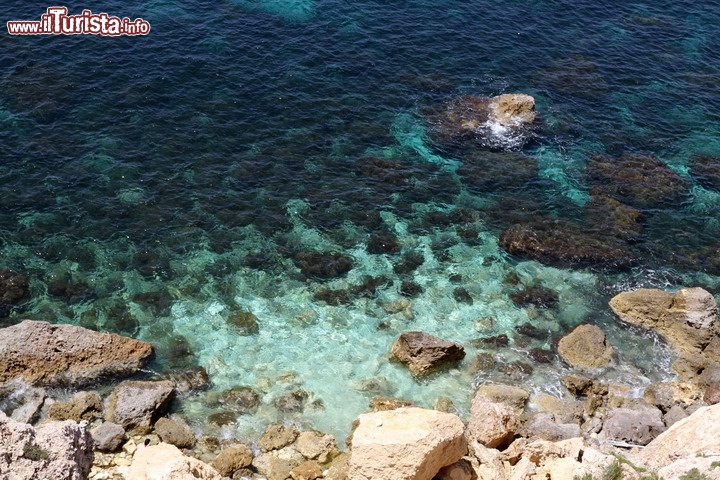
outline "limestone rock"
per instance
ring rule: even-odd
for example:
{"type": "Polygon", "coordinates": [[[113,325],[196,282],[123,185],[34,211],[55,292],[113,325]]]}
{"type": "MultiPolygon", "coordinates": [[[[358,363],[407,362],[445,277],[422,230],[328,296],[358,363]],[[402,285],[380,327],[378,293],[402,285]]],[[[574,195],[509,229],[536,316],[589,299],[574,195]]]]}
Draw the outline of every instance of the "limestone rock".
{"type": "Polygon", "coordinates": [[[665,480],[720,480],[720,469],[716,468],[720,460],[720,455],[717,454],[713,455],[707,455],[681,458],[662,468],[657,471],[658,478],[665,480]]]}
{"type": "Polygon", "coordinates": [[[653,330],[663,337],[677,350],[683,354],[701,354],[710,360],[720,361],[720,327],[717,317],[717,305],[713,295],[701,288],[684,288],[674,294],[660,290],[643,288],[634,291],[622,292],[610,300],[610,307],[621,320],[635,326],[653,330]]]}
{"type": "Polygon", "coordinates": [[[315,461],[308,461],[294,468],[290,472],[290,477],[294,480],[315,480],[322,477],[323,475],[322,469],[320,467],[315,461]]]}
{"type": "Polygon", "coordinates": [[[35,429],[28,424],[17,422],[7,417],[4,413],[0,413],[0,478],[12,480],[53,478],[59,480],[83,480],[87,478],[93,463],[93,442],[84,422],[80,425],[72,421],[50,422],[35,429]]]}
{"type": "Polygon", "coordinates": [[[599,435],[599,439],[626,442],[635,445],[646,445],[664,431],[665,427],[662,417],[662,413],[658,408],[651,407],[640,409],[619,408],[613,409],[608,412],[604,421],[602,430],[599,435]]]}
{"type": "Polygon", "coordinates": [[[474,480],[477,478],[469,461],[465,459],[461,459],[454,463],[441,469],[436,476],[434,480],[474,480]]]}
{"type": "Polygon", "coordinates": [[[0,385],[0,411],[4,412],[14,420],[23,423],[32,423],[39,415],[46,396],[44,389],[32,387],[20,377],[0,385]]]}
{"type": "Polygon", "coordinates": [[[211,465],[223,476],[227,477],[231,477],[234,472],[251,465],[253,458],[253,452],[248,446],[240,444],[222,450],[213,461],[211,465]]]}
{"type": "Polygon", "coordinates": [[[160,438],[162,442],[171,444],[179,448],[189,448],[193,446],[196,440],[192,430],[183,422],[168,418],[163,417],[163,418],[158,419],[154,426],[155,432],[160,438]]]}
{"type": "Polygon", "coordinates": [[[124,381],[117,385],[108,398],[106,412],[106,420],[120,425],[131,432],[141,434],[149,432],[156,419],[165,413],[173,397],[174,391],[172,382],[165,380],[163,381],[124,381]]]}
{"type": "Polygon", "coordinates": [[[285,480],[290,477],[290,472],[295,468],[307,461],[292,446],[288,446],[281,449],[264,452],[254,458],[251,465],[261,474],[269,480],[285,480]]]}
{"type": "Polygon", "coordinates": [[[102,400],[100,396],[97,392],[78,392],[69,402],[56,402],[49,407],[48,415],[55,420],[72,420],[78,422],[82,420],[92,420],[101,416],[102,408],[102,400]]]}
{"type": "Polygon", "coordinates": [[[521,412],[524,408],[529,398],[529,393],[522,388],[510,385],[491,383],[487,383],[479,386],[475,393],[477,394],[482,395],[497,403],[502,403],[508,405],[521,412]]]}
{"type": "Polygon", "coordinates": [[[273,450],[278,450],[293,443],[297,439],[299,432],[295,426],[287,426],[280,424],[272,424],[267,427],[265,431],[258,441],[258,446],[261,451],[265,452],[273,450]]]}
{"type": "Polygon", "coordinates": [[[106,376],[125,376],[134,373],[148,361],[153,353],[151,344],[113,334],[102,333],[70,325],[58,325],[39,321],[25,320],[20,323],[0,330],[0,358],[4,358],[0,365],[0,384],[21,375],[29,384],[59,386],[85,384],[106,376]]]}
{"type": "Polygon", "coordinates": [[[607,366],[611,363],[614,351],[612,346],[607,341],[605,335],[600,328],[594,325],[587,324],[583,324],[578,326],[560,340],[558,346],[558,352],[568,363],[577,368],[598,368],[607,366]]]}
{"type": "Polygon", "coordinates": [[[305,431],[300,433],[296,441],[296,449],[306,458],[316,460],[322,464],[326,463],[339,454],[335,440],[333,436],[314,431],[305,431]]]}
{"type": "Polygon", "coordinates": [[[528,438],[537,438],[553,442],[579,437],[581,436],[581,430],[579,424],[571,423],[562,424],[556,423],[552,414],[548,412],[537,412],[529,416],[529,417],[517,431],[518,434],[528,438]]]}
{"type": "Polygon", "coordinates": [[[91,431],[91,433],[97,450],[109,452],[116,451],[122,444],[125,438],[125,431],[123,427],[117,424],[110,422],[105,422],[91,431]]]}
{"type": "Polygon", "coordinates": [[[677,458],[699,456],[705,454],[714,454],[720,451],[720,403],[712,406],[700,408],[688,417],[677,422],[651,442],[636,455],[636,459],[652,470],[668,465],[677,458]]]}
{"type": "Polygon", "coordinates": [[[535,101],[532,96],[525,94],[504,94],[491,99],[489,106],[490,114],[490,118],[506,126],[517,126],[526,123],[531,123],[536,119],[535,105],[535,101]]]}
{"type": "Polygon", "coordinates": [[[403,332],[395,341],[391,347],[390,356],[406,364],[412,373],[416,375],[422,375],[442,366],[460,361],[465,355],[464,348],[459,344],[447,341],[423,332],[403,332]]]}
{"type": "Polygon", "coordinates": [[[210,466],[194,458],[183,455],[177,447],[163,443],[156,445],[140,448],[136,452],[129,467],[118,467],[124,478],[136,480],[221,480],[221,475],[210,466]]]}
{"type": "Polygon", "coordinates": [[[494,448],[509,444],[518,426],[517,418],[513,408],[508,405],[493,402],[486,397],[480,394],[476,394],[472,402],[470,417],[469,421],[467,425],[466,435],[469,442],[477,442],[486,447],[490,448],[494,448]]]}
{"type": "Polygon", "coordinates": [[[454,463],[465,455],[467,447],[463,433],[464,426],[460,418],[454,415],[431,410],[411,407],[360,415],[358,426],[353,434],[348,476],[349,480],[431,480],[441,468],[454,463]]]}

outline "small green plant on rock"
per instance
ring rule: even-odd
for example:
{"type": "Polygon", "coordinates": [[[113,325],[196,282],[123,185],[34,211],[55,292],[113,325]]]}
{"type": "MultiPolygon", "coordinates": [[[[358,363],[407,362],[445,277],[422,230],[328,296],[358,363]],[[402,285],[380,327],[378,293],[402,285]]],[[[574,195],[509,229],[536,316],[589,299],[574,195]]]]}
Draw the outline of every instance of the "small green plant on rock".
{"type": "Polygon", "coordinates": [[[702,473],[697,468],[693,468],[684,474],[679,477],[679,480],[712,480],[708,476],[702,473]]]}
{"type": "Polygon", "coordinates": [[[26,443],[23,447],[23,457],[35,461],[45,460],[49,459],[50,455],[48,451],[37,445],[32,443],[26,443]]]}

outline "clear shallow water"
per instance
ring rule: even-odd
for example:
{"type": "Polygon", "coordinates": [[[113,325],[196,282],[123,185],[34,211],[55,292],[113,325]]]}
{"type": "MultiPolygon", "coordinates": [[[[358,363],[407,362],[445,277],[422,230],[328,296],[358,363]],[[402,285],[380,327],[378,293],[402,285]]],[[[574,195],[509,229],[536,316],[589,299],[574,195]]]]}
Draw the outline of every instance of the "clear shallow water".
{"type": "MultiPolygon", "coordinates": [[[[647,381],[669,376],[669,354],[651,338],[619,327],[608,313],[607,299],[620,290],[639,286],[718,288],[717,271],[709,261],[719,230],[720,193],[699,186],[688,173],[693,154],[720,155],[720,61],[716,4],[665,2],[601,5],[590,2],[433,2],[239,1],[108,2],[101,11],[149,21],[153,29],[148,37],[0,37],[0,266],[28,275],[31,296],[3,321],[4,325],[29,317],[114,331],[152,341],[158,348],[157,372],[196,364],[207,368],[215,391],[248,384],[262,391],[261,408],[220,433],[252,436],[271,421],[295,421],[343,436],[374,394],[399,395],[428,407],[440,396],[448,397],[464,413],[474,384],[492,378],[552,392],[560,391],[557,379],[567,371],[557,360],[528,374],[494,371],[478,376],[467,367],[476,352],[490,352],[501,364],[526,359],[530,347],[551,347],[552,338],[525,343],[512,337],[513,327],[529,321],[558,335],[582,321],[601,324],[621,353],[620,363],[605,375],[639,389],[647,381]],[[636,249],[642,259],[632,271],[618,274],[553,268],[507,256],[497,245],[500,230],[533,212],[577,220],[590,193],[581,171],[592,153],[644,152],[657,156],[692,184],[691,193],[681,204],[647,214],[646,230],[636,249]],[[456,172],[463,159],[433,144],[426,135],[423,108],[463,94],[488,96],[520,91],[535,96],[543,127],[521,150],[539,160],[539,180],[526,187],[482,193],[456,172]],[[458,369],[417,382],[385,357],[394,338],[404,330],[423,330],[466,345],[468,357],[458,369]],[[304,278],[292,260],[296,252],[311,249],[344,252],[356,260],[348,275],[328,281],[304,278]],[[514,272],[522,285],[544,285],[560,294],[556,309],[517,308],[507,296],[518,288],[504,280],[514,272]],[[329,305],[315,297],[322,288],[339,289],[363,283],[365,274],[389,278],[375,292],[342,305],[329,305]],[[369,155],[400,163],[404,181],[393,183],[372,176],[358,160],[369,155]],[[386,312],[404,280],[414,280],[425,290],[412,301],[413,318],[386,312]],[[259,319],[256,335],[240,336],[224,320],[233,311],[252,311],[259,319]],[[398,237],[399,253],[368,254],[368,236],[387,229],[398,237]],[[310,392],[305,410],[293,413],[278,412],[274,400],[298,388],[310,392]],[[472,347],[469,340],[504,333],[512,336],[508,348],[472,347]],[[425,261],[414,273],[398,275],[392,267],[413,250],[425,261]],[[58,279],[88,286],[63,297],[53,285],[58,279]],[[452,291],[462,285],[474,300],[472,305],[456,301],[452,291]],[[380,378],[380,387],[366,392],[363,380],[380,378]],[[461,221],[447,221],[432,212],[458,213],[461,221]],[[457,226],[474,229],[477,235],[459,235],[457,226]],[[478,320],[493,317],[492,328],[478,320]]],[[[188,398],[181,407],[199,429],[217,406],[204,395],[188,398]]],[[[3,10],[7,20],[37,19],[49,5],[13,1],[3,10]]],[[[75,14],[89,5],[65,4],[75,14]]]]}

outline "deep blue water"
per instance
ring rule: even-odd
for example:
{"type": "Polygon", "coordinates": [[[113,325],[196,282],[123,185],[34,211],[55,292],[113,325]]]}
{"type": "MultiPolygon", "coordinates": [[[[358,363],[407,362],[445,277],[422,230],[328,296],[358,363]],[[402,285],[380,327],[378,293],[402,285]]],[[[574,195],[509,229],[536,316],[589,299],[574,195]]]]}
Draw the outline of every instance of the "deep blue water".
{"type": "MultiPolygon", "coordinates": [[[[279,358],[306,334],[296,312],[313,309],[326,338],[368,339],[369,351],[351,340],[354,366],[388,349],[390,340],[402,330],[423,328],[459,341],[480,335],[468,319],[485,316],[484,303],[498,322],[492,333],[509,331],[528,316],[509,302],[501,280],[521,262],[496,248],[501,230],[530,213],[579,220],[590,191],[582,170],[592,154],[651,153],[677,172],[691,185],[682,201],[644,212],[645,232],[629,246],[640,258],[631,270],[618,273],[563,268],[558,272],[522,262],[519,269],[561,293],[558,310],[541,315],[556,335],[584,320],[603,324],[623,351],[625,335],[608,314],[606,300],[621,289],[641,285],[669,288],[700,285],[714,291],[719,282],[720,193],[700,185],[690,172],[693,154],[720,155],[720,4],[708,2],[418,1],[155,1],[64,3],[72,15],[83,9],[150,21],[149,36],[0,36],[0,267],[27,275],[29,295],[6,313],[5,326],[26,317],[75,324],[146,338],[158,346],[157,371],[200,363],[220,390],[229,386],[247,363],[219,366],[215,349],[197,327],[234,308],[258,315],[260,335],[242,336],[243,348],[273,349],[265,369],[292,370],[308,383],[318,372],[299,361],[310,351],[279,358]],[[460,95],[492,96],[517,91],[535,96],[541,126],[520,149],[540,162],[538,178],[529,185],[481,192],[455,170],[465,161],[457,151],[434,144],[425,133],[424,109],[460,95]],[[323,288],[347,288],[347,283],[304,278],[292,260],[297,252],[314,248],[345,252],[356,257],[355,284],[364,273],[389,277],[374,294],[329,307],[314,295],[323,288]],[[403,253],[423,251],[427,267],[413,278],[426,289],[417,299],[416,323],[384,318],[383,302],[397,298],[401,279],[392,268],[403,253]],[[395,184],[367,173],[361,159],[370,155],[400,162],[404,178],[395,184]],[[429,211],[453,212],[457,206],[473,212],[467,226],[478,230],[472,242],[459,239],[456,223],[429,216],[429,211]],[[393,230],[400,243],[399,254],[366,254],[367,237],[381,230],[393,230]],[[462,283],[475,298],[475,309],[449,302],[451,273],[463,273],[462,283]],[[440,313],[471,325],[468,329],[426,320],[440,313]],[[190,345],[181,361],[171,354],[178,343],[190,345]],[[483,259],[491,273],[482,278],[483,259]],[[375,328],[389,321],[389,332],[375,328]]],[[[2,21],[37,20],[50,4],[10,0],[2,9],[2,21]]],[[[354,403],[316,385],[313,392],[331,413],[335,404],[365,405],[365,396],[354,403]]],[[[626,359],[646,362],[643,373],[662,377],[665,365],[634,351],[628,342],[626,359]]],[[[410,381],[394,392],[428,402],[421,385],[410,381]]],[[[351,408],[323,427],[343,431],[357,412],[351,408]]],[[[359,369],[337,367],[328,377],[363,376],[359,369]]],[[[386,373],[379,358],[377,370],[366,375],[404,376],[402,369],[386,373]]],[[[321,361],[343,364],[341,348],[321,361]]],[[[264,382],[258,372],[236,383],[264,382]]],[[[269,388],[264,393],[269,405],[278,393],[269,388]]],[[[449,394],[460,405],[467,394],[449,394]]]]}

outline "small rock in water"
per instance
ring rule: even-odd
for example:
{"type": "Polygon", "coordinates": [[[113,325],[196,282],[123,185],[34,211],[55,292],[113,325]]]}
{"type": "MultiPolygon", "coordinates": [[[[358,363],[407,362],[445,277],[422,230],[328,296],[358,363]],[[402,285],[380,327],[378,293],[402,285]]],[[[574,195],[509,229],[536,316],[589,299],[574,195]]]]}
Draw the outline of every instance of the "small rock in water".
{"type": "Polygon", "coordinates": [[[238,386],[222,392],[218,401],[224,406],[242,414],[255,414],[260,403],[260,395],[254,388],[247,386],[238,386]]]}
{"type": "Polygon", "coordinates": [[[250,335],[258,333],[259,330],[257,317],[252,312],[231,312],[226,318],[227,323],[235,328],[238,333],[242,335],[250,335]]]}
{"type": "Polygon", "coordinates": [[[310,395],[304,390],[296,390],[275,400],[274,404],[280,411],[287,412],[299,412],[303,410],[306,402],[310,395]]]}
{"type": "Polygon", "coordinates": [[[453,290],[453,297],[457,302],[461,303],[465,303],[469,305],[473,305],[473,299],[468,292],[464,287],[458,287],[453,290]]]}

